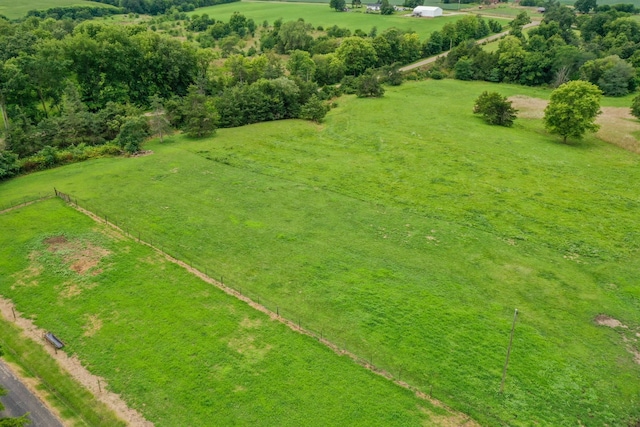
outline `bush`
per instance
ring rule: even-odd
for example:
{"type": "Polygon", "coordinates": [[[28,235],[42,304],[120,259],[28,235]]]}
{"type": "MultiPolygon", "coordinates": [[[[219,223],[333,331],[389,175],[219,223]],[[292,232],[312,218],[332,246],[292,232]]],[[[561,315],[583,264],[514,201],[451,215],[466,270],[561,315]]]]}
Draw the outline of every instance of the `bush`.
{"type": "Polygon", "coordinates": [[[357,78],[356,87],[356,94],[359,98],[366,97],[382,97],[385,91],[380,82],[377,75],[371,72],[368,72],[357,78]]]}
{"type": "Polygon", "coordinates": [[[300,118],[313,121],[317,123],[321,123],[330,108],[315,95],[313,95],[306,104],[302,106],[300,114],[300,118]]]}
{"type": "Polygon", "coordinates": [[[512,126],[516,116],[517,110],[512,107],[512,103],[505,97],[496,92],[490,92],[485,91],[478,98],[475,103],[473,110],[474,114],[481,114],[486,122],[493,125],[507,126],[508,127],[512,126]]]}
{"type": "Polygon", "coordinates": [[[6,179],[11,177],[18,173],[19,170],[18,157],[17,155],[9,151],[0,151],[0,180],[6,179]]]}
{"type": "Polygon", "coordinates": [[[633,99],[631,109],[631,114],[635,117],[640,119],[640,94],[633,99]]]}

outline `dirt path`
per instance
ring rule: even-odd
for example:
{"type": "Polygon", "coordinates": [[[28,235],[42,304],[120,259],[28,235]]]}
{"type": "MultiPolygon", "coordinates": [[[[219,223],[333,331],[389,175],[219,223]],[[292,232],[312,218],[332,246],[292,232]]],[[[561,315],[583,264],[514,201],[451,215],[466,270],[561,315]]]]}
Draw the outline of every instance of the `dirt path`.
{"type": "MultiPolygon", "coordinates": [[[[449,51],[427,58],[412,64],[407,65],[398,69],[403,72],[418,68],[435,62],[438,58],[444,57],[448,55],[449,51]]],[[[509,33],[509,31],[503,31],[503,32],[496,34],[490,36],[476,41],[476,44],[481,44],[487,42],[491,42],[499,39],[509,33]]],[[[523,27],[525,29],[537,26],[540,24],[540,21],[535,21],[529,24],[528,24],[523,27]]]]}
{"type": "Polygon", "coordinates": [[[75,355],[71,356],[62,351],[57,352],[50,346],[46,345],[42,337],[46,331],[37,327],[31,320],[24,317],[15,308],[13,304],[10,300],[0,297],[0,312],[6,320],[12,322],[21,328],[24,335],[42,346],[59,365],[86,388],[95,395],[97,399],[104,403],[129,425],[135,427],[149,427],[154,425],[148,421],[138,412],[128,407],[126,403],[116,394],[107,390],[106,391],[107,383],[104,379],[92,374],[86,369],[75,355]],[[15,311],[15,320],[13,314],[15,311]]]}
{"type": "MultiPolygon", "coordinates": [[[[380,369],[368,361],[326,339],[290,320],[284,318],[277,313],[256,302],[232,288],[225,285],[186,263],[171,256],[153,245],[128,234],[116,225],[73,203],[67,202],[70,206],[100,223],[105,224],[123,237],[132,239],[153,249],[167,260],[180,266],[201,279],[228,294],[246,303],[251,307],[269,316],[272,320],[277,321],[287,326],[294,331],[316,339],[339,355],[351,358],[354,362],[371,371],[391,381],[400,387],[410,390],[419,398],[429,402],[433,405],[445,410],[447,415],[431,415],[432,420],[438,420],[439,424],[443,425],[475,427],[479,425],[468,416],[452,409],[413,386],[403,381],[387,371],[380,369]]],[[[96,386],[98,377],[93,376],[84,369],[75,357],[69,363],[69,369],[76,369],[80,368],[84,371],[82,375],[88,377],[87,386],[94,394],[98,395],[96,386]]],[[[121,401],[114,404],[122,410],[126,408],[126,404],[121,401]]],[[[25,327],[33,327],[32,323],[26,320],[25,327]]],[[[119,397],[111,393],[114,399],[119,397]]],[[[131,425],[151,425],[149,424],[133,424],[131,425]]],[[[128,415],[127,420],[134,415],[128,415]]]]}

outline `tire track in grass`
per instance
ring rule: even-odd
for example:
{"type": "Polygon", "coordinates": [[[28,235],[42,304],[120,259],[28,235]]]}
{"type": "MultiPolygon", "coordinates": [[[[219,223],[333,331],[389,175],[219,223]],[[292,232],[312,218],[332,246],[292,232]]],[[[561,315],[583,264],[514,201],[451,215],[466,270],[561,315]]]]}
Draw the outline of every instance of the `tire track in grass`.
{"type": "Polygon", "coordinates": [[[341,347],[335,343],[292,321],[283,317],[245,295],[220,281],[216,280],[189,264],[170,255],[159,248],[125,231],[115,224],[78,205],[77,202],[63,200],[71,207],[89,217],[98,223],[106,225],[123,237],[131,239],[151,248],[167,260],[178,265],[207,283],[212,285],[229,295],[244,302],[254,309],[266,314],[271,319],[287,326],[292,330],[298,333],[314,338],[340,356],[348,357],[357,364],[374,373],[381,376],[397,385],[414,393],[416,397],[448,412],[447,416],[432,416],[444,425],[474,427],[480,426],[477,422],[464,413],[458,412],[414,386],[393,376],[390,372],[377,367],[368,361],[341,347]]]}

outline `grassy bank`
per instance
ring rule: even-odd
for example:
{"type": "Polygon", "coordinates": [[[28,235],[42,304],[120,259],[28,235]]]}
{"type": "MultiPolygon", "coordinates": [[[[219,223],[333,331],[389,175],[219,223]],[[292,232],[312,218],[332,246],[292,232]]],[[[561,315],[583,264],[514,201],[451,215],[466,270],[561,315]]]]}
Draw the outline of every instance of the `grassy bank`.
{"type": "Polygon", "coordinates": [[[0,319],[0,349],[2,349],[4,359],[14,363],[21,367],[24,375],[37,380],[40,388],[45,394],[49,403],[56,407],[67,423],[79,426],[125,426],[125,422],[117,418],[114,413],[63,370],[59,366],[39,344],[24,336],[18,328],[4,319],[0,319]]]}

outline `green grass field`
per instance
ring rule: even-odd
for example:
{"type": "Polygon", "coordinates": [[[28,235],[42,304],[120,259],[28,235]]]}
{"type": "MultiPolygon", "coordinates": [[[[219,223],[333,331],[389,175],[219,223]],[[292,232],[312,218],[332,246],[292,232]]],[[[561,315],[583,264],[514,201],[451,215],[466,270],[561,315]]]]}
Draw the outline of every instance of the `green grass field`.
{"type": "MultiPolygon", "coordinates": [[[[3,280],[2,293],[12,298],[20,310],[35,318],[36,323],[64,338],[68,354],[76,354],[91,371],[107,379],[111,388],[158,426],[201,425],[386,425],[409,426],[430,425],[429,414],[442,417],[446,412],[416,398],[413,394],[366,370],[345,357],[340,357],[312,338],[300,335],[191,275],[152,250],[129,239],[118,238],[56,199],[38,203],[0,216],[1,227],[17,231],[0,236],[1,269],[8,280],[3,280]]],[[[90,425],[115,425],[105,419],[90,425]]]]}
{"type": "MultiPolygon", "coordinates": [[[[300,121],[275,122],[219,131],[214,138],[195,141],[176,136],[173,143],[149,143],[153,156],[123,159],[100,159],[18,178],[0,185],[0,201],[9,201],[55,187],[78,197],[91,208],[145,235],[177,257],[187,260],[283,311],[285,316],[302,322],[393,373],[401,371],[403,379],[468,414],[486,425],[624,425],[640,417],[640,369],[629,349],[637,346],[634,335],[640,325],[640,288],[637,284],[639,234],[635,225],[639,206],[640,157],[590,137],[567,146],[545,132],[540,120],[519,119],[513,128],[490,127],[471,113],[474,99],[484,90],[546,98],[550,92],[540,89],[447,80],[409,83],[388,90],[383,99],[342,98],[322,127],[300,121]],[[520,312],[504,395],[498,392],[514,307],[520,312]],[[625,329],[596,326],[593,318],[604,313],[629,326],[625,329]]],[[[135,384],[122,384],[122,393],[140,390],[135,384]]],[[[80,308],[74,318],[79,319],[92,311],[80,308]]],[[[46,308],[34,310],[43,323],[46,308]]],[[[138,271],[135,262],[121,271],[138,271]]],[[[193,291],[193,304],[203,298],[193,291]]]]}
{"type": "Polygon", "coordinates": [[[259,25],[266,20],[270,24],[281,17],[284,22],[294,21],[302,17],[306,22],[310,23],[315,27],[321,26],[325,28],[335,25],[353,30],[360,29],[367,32],[373,27],[377,27],[379,32],[391,27],[395,27],[404,30],[413,30],[423,39],[435,30],[439,30],[448,22],[454,22],[462,17],[462,15],[446,16],[436,19],[414,18],[398,14],[390,16],[384,16],[377,14],[364,14],[364,7],[357,11],[343,13],[330,9],[328,4],[281,3],[265,2],[248,2],[244,1],[239,3],[232,3],[197,9],[189,14],[200,14],[207,13],[210,17],[220,20],[227,21],[232,14],[237,11],[252,19],[259,25]]]}
{"type": "Polygon", "coordinates": [[[28,11],[35,10],[44,10],[55,7],[75,6],[79,5],[88,6],[111,7],[110,6],[97,2],[78,0],[30,0],[26,1],[6,0],[0,0],[0,15],[4,15],[11,19],[19,18],[25,16],[28,11]]]}

